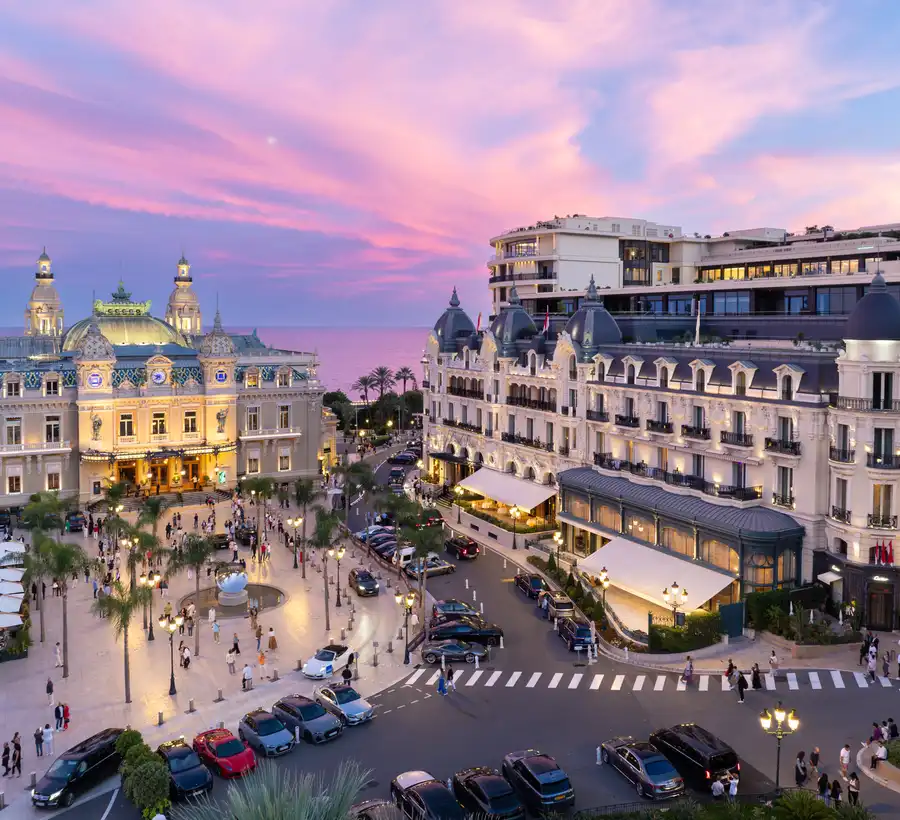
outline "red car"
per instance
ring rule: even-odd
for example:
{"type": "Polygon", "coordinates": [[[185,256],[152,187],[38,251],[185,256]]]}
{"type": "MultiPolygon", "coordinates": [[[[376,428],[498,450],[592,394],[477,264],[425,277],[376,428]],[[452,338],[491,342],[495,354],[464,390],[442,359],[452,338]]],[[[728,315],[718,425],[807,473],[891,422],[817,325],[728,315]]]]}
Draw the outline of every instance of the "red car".
{"type": "Polygon", "coordinates": [[[249,745],[238,739],[228,729],[213,729],[198,734],[193,741],[193,748],[210,770],[224,778],[239,777],[254,771],[256,767],[256,757],[249,745]]]}

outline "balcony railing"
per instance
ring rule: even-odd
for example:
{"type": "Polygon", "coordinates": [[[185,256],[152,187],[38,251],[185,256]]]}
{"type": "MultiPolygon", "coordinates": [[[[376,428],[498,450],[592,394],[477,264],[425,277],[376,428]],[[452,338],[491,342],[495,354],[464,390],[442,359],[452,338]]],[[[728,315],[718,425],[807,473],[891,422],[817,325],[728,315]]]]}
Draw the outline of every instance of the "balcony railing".
{"type": "Polygon", "coordinates": [[[421,383],[421,387],[425,389],[431,388],[430,387],[430,381],[428,380],[422,380],[421,383]]]}
{"type": "Polygon", "coordinates": [[[594,410],[588,409],[586,412],[586,417],[588,421],[609,422],[609,416],[608,412],[601,410],[594,410]]]}
{"type": "Polygon", "coordinates": [[[876,529],[889,529],[893,530],[897,528],[898,517],[895,515],[887,516],[871,514],[867,514],[867,528],[876,529]]]}
{"type": "Polygon", "coordinates": [[[720,435],[720,439],[721,443],[731,445],[747,447],[752,447],[754,438],[752,434],[722,431],[720,435]]]}
{"type": "Polygon", "coordinates": [[[900,412],[900,400],[844,397],[840,396],[834,398],[832,404],[838,409],[848,410],[860,412],[900,412]]]}
{"type": "Polygon", "coordinates": [[[830,447],[829,452],[829,460],[842,463],[853,463],[855,460],[855,450],[830,447]]]}
{"type": "Polygon", "coordinates": [[[612,453],[594,452],[593,456],[595,465],[606,469],[618,471],[628,468],[628,462],[621,459],[613,459],[612,453]]]}
{"type": "Polygon", "coordinates": [[[658,433],[669,434],[673,433],[673,423],[669,421],[663,421],[648,419],[646,421],[646,429],[651,432],[658,433]]]}
{"type": "Polygon", "coordinates": [[[872,453],[866,453],[866,466],[871,468],[889,470],[893,470],[900,469],[900,456],[890,455],[880,455],[872,453]]]}
{"type": "Polygon", "coordinates": [[[562,444],[558,446],[557,451],[560,455],[565,456],[569,456],[570,452],[570,446],[568,445],[562,444]]]}
{"type": "Polygon", "coordinates": [[[300,436],[303,432],[301,427],[289,427],[285,428],[259,428],[243,430],[239,434],[241,439],[264,438],[280,438],[300,436]]]}
{"type": "Polygon", "coordinates": [[[18,443],[4,444],[0,445],[0,453],[8,454],[13,453],[38,452],[50,450],[54,450],[71,449],[71,442],[67,440],[61,440],[59,441],[50,441],[30,443],[18,443]]]}
{"type": "Polygon", "coordinates": [[[483,391],[480,391],[463,388],[454,387],[447,389],[447,393],[454,396],[466,398],[470,398],[482,400],[484,399],[484,395],[483,391]]]}
{"type": "Polygon", "coordinates": [[[552,442],[548,443],[543,443],[538,439],[525,437],[514,433],[501,432],[501,440],[507,443],[516,444],[550,452],[554,452],[554,447],[552,442]]]}
{"type": "Polygon", "coordinates": [[[615,417],[615,424],[619,426],[633,428],[640,428],[640,422],[639,417],[635,416],[616,414],[615,417]]]}
{"type": "Polygon", "coordinates": [[[689,438],[703,440],[710,440],[711,436],[710,428],[690,425],[682,425],[681,431],[683,436],[689,438]]]}
{"type": "Polygon", "coordinates": [[[837,506],[832,506],[831,517],[836,520],[846,524],[850,524],[851,515],[851,511],[837,506]]]}
{"type": "Polygon", "coordinates": [[[765,448],[767,452],[771,452],[789,455],[798,456],[801,454],[801,443],[798,441],[772,438],[765,438],[765,448]]]}
{"type": "Polygon", "coordinates": [[[556,404],[548,401],[540,400],[528,399],[520,397],[507,397],[506,402],[507,405],[539,410],[549,412],[556,412],[556,404]]]}
{"type": "Polygon", "coordinates": [[[444,425],[453,427],[475,433],[481,434],[483,431],[482,427],[478,425],[452,419],[445,418],[441,420],[444,425]]]}
{"type": "Polygon", "coordinates": [[[780,493],[774,491],[772,498],[773,505],[793,509],[795,501],[794,496],[780,493]]]}

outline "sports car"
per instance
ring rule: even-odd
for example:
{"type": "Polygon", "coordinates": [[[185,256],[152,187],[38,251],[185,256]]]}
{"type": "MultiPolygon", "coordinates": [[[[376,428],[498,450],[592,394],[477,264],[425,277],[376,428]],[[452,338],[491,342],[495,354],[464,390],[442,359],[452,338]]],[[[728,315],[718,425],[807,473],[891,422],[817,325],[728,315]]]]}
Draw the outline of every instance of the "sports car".
{"type": "Polygon", "coordinates": [[[349,647],[345,645],[330,644],[317,651],[315,655],[303,664],[302,671],[305,676],[314,679],[325,679],[330,677],[338,667],[345,664],[349,654],[349,647]]]}
{"type": "Polygon", "coordinates": [[[448,661],[456,661],[474,664],[476,657],[482,662],[488,657],[488,651],[484,646],[453,640],[444,641],[431,641],[424,644],[421,650],[422,659],[427,663],[432,664],[439,663],[442,657],[448,661]]]}
{"type": "Polygon", "coordinates": [[[194,738],[192,746],[204,764],[213,772],[225,778],[240,777],[256,769],[256,757],[248,744],[243,743],[227,729],[211,729],[199,734],[194,738]]]}

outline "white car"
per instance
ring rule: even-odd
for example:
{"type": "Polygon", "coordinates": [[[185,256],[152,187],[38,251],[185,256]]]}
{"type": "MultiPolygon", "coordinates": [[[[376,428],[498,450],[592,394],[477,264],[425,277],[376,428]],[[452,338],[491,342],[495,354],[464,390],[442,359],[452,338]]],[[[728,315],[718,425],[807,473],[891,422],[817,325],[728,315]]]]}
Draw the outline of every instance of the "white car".
{"type": "Polygon", "coordinates": [[[303,674],[309,678],[322,680],[331,677],[337,668],[346,664],[350,651],[348,646],[332,644],[318,650],[314,656],[304,663],[302,670],[303,674]]]}

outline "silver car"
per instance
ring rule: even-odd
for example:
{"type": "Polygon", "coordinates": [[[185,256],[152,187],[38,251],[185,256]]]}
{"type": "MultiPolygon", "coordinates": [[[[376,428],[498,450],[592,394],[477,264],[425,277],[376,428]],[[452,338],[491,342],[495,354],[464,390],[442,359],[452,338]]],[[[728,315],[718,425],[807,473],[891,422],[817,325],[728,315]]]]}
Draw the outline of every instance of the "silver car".
{"type": "Polygon", "coordinates": [[[288,729],[296,733],[308,743],[322,743],[339,737],[343,730],[343,725],[338,717],[326,711],[320,704],[305,696],[297,694],[278,700],[272,707],[272,714],[282,721],[288,729]]]}
{"type": "Polygon", "coordinates": [[[346,725],[357,725],[369,721],[374,717],[374,707],[360,696],[350,685],[342,684],[315,688],[314,694],[315,700],[327,710],[335,715],[346,725]]]}
{"type": "Polygon", "coordinates": [[[291,751],[295,743],[294,734],[287,729],[281,721],[271,713],[264,710],[259,709],[245,715],[239,722],[238,736],[241,740],[245,741],[261,755],[268,757],[280,756],[291,751]]]}

